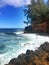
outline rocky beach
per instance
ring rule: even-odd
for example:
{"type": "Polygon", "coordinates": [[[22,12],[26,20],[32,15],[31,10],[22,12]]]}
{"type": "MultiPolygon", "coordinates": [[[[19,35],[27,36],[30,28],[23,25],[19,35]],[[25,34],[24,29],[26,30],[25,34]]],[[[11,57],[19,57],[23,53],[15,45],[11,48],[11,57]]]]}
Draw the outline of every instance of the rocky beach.
{"type": "Polygon", "coordinates": [[[15,58],[11,59],[9,63],[4,65],[49,65],[49,43],[47,42],[45,42],[45,43],[41,45],[38,49],[39,50],[31,51],[33,50],[28,50],[27,49],[26,54],[21,54],[17,57],[19,58],[15,58]]]}

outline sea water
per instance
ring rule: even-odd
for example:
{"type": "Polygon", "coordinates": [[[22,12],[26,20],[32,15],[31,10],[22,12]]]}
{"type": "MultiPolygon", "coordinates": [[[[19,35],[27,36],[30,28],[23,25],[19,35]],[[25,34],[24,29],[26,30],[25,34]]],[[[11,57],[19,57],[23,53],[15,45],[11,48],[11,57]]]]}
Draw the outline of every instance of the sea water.
{"type": "Polygon", "coordinates": [[[18,34],[18,32],[14,32],[17,34],[13,35],[9,34],[0,33],[0,65],[8,64],[11,59],[13,58],[17,58],[19,54],[23,53],[27,53],[26,52],[27,49],[35,51],[37,48],[37,51],[41,44],[43,44],[45,42],[49,42],[49,37],[47,36],[42,36],[35,34],[25,34],[21,33],[20,35],[20,31],[18,34]]]}

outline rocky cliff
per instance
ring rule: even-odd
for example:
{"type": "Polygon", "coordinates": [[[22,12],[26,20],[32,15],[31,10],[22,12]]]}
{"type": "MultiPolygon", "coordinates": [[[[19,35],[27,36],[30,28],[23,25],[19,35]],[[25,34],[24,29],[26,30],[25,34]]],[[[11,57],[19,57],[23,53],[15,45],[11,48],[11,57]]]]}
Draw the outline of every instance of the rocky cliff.
{"type": "Polygon", "coordinates": [[[5,65],[49,65],[49,43],[47,42],[46,42],[40,46],[38,50],[35,51],[29,50],[26,51],[26,54],[22,54],[17,57],[19,58],[14,58],[11,60],[10,61],[8,64],[5,65]]]}
{"type": "Polygon", "coordinates": [[[25,33],[44,33],[49,34],[49,24],[47,22],[44,22],[40,23],[33,23],[32,25],[25,27],[24,32],[25,33]]]}

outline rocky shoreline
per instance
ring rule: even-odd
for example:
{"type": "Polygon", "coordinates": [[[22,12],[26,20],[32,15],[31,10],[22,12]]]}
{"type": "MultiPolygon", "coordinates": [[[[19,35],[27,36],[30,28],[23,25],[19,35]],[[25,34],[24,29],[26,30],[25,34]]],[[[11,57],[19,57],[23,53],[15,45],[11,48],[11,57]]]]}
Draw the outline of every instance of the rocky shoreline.
{"type": "Polygon", "coordinates": [[[30,25],[25,27],[24,32],[25,33],[36,33],[41,35],[41,34],[45,35],[43,34],[49,34],[49,23],[45,22],[41,22],[43,23],[34,23],[30,25]]]}
{"type": "Polygon", "coordinates": [[[49,65],[49,43],[47,42],[46,42],[40,46],[38,50],[32,51],[33,50],[28,50],[27,49],[26,54],[22,54],[17,57],[19,58],[14,58],[11,60],[10,61],[8,64],[4,64],[7,65],[49,65]]]}

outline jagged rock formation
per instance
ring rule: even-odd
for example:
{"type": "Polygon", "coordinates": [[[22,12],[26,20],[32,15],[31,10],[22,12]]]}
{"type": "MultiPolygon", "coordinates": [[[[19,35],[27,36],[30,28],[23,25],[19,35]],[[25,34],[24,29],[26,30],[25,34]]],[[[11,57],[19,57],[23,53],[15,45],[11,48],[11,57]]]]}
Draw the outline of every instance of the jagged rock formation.
{"type": "Polygon", "coordinates": [[[5,65],[49,65],[49,43],[47,42],[46,42],[40,46],[38,50],[35,51],[29,50],[26,51],[26,54],[22,54],[17,57],[19,58],[14,58],[9,62],[10,63],[5,65]]]}
{"type": "Polygon", "coordinates": [[[32,25],[25,27],[24,32],[25,33],[41,33],[39,34],[44,33],[49,34],[49,23],[45,22],[41,22],[43,23],[33,23],[32,25]]]}

